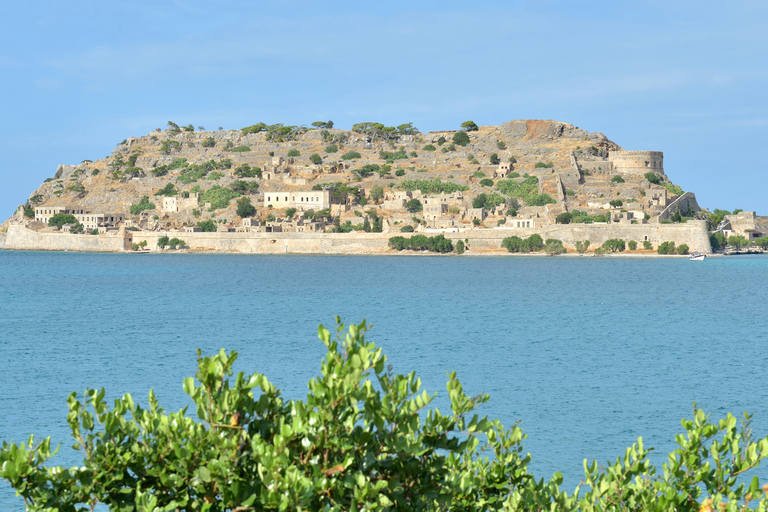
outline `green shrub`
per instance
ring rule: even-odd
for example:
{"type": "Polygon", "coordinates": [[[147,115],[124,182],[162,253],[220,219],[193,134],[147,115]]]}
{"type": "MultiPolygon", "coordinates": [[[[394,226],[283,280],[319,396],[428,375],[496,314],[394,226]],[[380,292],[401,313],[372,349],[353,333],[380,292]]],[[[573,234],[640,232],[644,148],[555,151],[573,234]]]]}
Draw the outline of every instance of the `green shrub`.
{"type": "Polygon", "coordinates": [[[452,138],[453,143],[463,147],[469,144],[470,139],[466,132],[461,131],[454,134],[452,138]]]}
{"type": "Polygon", "coordinates": [[[469,121],[462,122],[461,125],[462,130],[469,132],[470,131],[476,131],[480,128],[471,120],[469,121]]]}
{"type": "Polygon", "coordinates": [[[748,240],[744,237],[740,235],[732,235],[727,238],[728,245],[732,246],[737,249],[741,249],[743,247],[748,245],[748,240]]]}
{"type": "Polygon", "coordinates": [[[492,179],[486,178],[484,178],[479,182],[481,186],[489,187],[493,187],[494,183],[492,179]]]}
{"type": "Polygon", "coordinates": [[[169,241],[169,237],[167,236],[163,236],[158,239],[157,243],[157,247],[161,249],[162,250],[163,249],[168,245],[169,241]]]}
{"type": "Polygon", "coordinates": [[[325,152],[328,153],[336,153],[338,150],[338,146],[335,144],[331,144],[327,146],[326,145],[325,152]]]}
{"type": "Polygon", "coordinates": [[[246,145],[242,145],[234,147],[230,150],[233,152],[250,152],[251,150],[250,146],[246,145]]]}
{"type": "Polygon", "coordinates": [[[252,181],[236,180],[230,186],[232,191],[238,194],[253,194],[257,193],[260,185],[256,182],[252,181]]]}
{"type": "Polygon", "coordinates": [[[361,154],[359,152],[355,151],[349,151],[345,153],[340,157],[344,160],[348,160],[357,159],[361,158],[361,154]]]}
{"type": "Polygon", "coordinates": [[[391,237],[388,242],[388,246],[399,251],[405,250],[428,251],[442,253],[448,253],[454,250],[453,244],[450,240],[445,238],[443,234],[431,237],[420,235],[413,235],[409,238],[399,236],[391,237]]]}
{"type": "Polygon", "coordinates": [[[405,173],[406,172],[402,169],[398,169],[395,171],[395,175],[398,176],[403,176],[405,173]]]}
{"type": "Polygon", "coordinates": [[[153,195],[158,196],[164,196],[169,197],[179,194],[175,187],[172,183],[168,183],[166,186],[159,190],[153,195]]]}
{"type": "Polygon", "coordinates": [[[78,222],[75,222],[73,226],[70,227],[69,232],[73,234],[80,234],[84,233],[84,226],[78,222]]]}
{"type": "Polygon", "coordinates": [[[682,244],[677,247],[677,253],[681,255],[687,255],[689,252],[689,246],[686,244],[682,244]]]}
{"type": "Polygon", "coordinates": [[[370,194],[370,199],[375,203],[377,203],[383,199],[384,195],[384,188],[381,186],[377,186],[372,187],[370,194]]]}
{"type": "Polygon", "coordinates": [[[637,242],[633,240],[627,243],[629,249],[633,251],[635,251],[637,247],[637,242]]]}
{"type": "Polygon", "coordinates": [[[422,194],[438,194],[443,193],[450,194],[459,191],[464,191],[468,190],[468,187],[451,182],[443,182],[440,178],[436,178],[433,180],[405,180],[398,184],[398,188],[408,191],[420,190],[422,194]]]}
{"type": "Polygon", "coordinates": [[[646,240],[647,241],[643,241],[643,248],[646,250],[652,250],[653,247],[651,242],[646,240]]]}
{"type": "Polygon", "coordinates": [[[309,158],[311,163],[318,165],[322,164],[323,160],[321,156],[317,153],[313,153],[309,158]]]}
{"type": "Polygon", "coordinates": [[[768,249],[768,236],[763,236],[753,240],[754,245],[755,245],[762,248],[763,250],[768,249]]]}
{"type": "Polygon", "coordinates": [[[150,202],[148,196],[143,196],[139,203],[132,204],[130,208],[130,213],[133,215],[139,215],[142,211],[151,210],[155,209],[155,204],[150,202]]]}
{"type": "Polygon", "coordinates": [[[659,184],[661,180],[661,177],[657,174],[653,172],[650,171],[645,173],[644,178],[652,184],[659,184]]]}
{"type": "Polygon", "coordinates": [[[573,216],[572,213],[568,212],[564,212],[562,213],[557,215],[556,218],[556,223],[559,224],[569,224],[573,220],[573,216]]]}
{"type": "Polygon", "coordinates": [[[486,210],[490,210],[501,204],[505,204],[506,200],[504,196],[497,194],[490,193],[492,194],[481,193],[473,199],[473,208],[485,208],[486,210]]]}
{"type": "Polygon", "coordinates": [[[436,142],[439,146],[441,146],[447,142],[446,138],[444,136],[440,136],[436,142]]]}
{"type": "Polygon", "coordinates": [[[423,209],[423,205],[418,199],[414,198],[405,203],[405,207],[408,212],[413,213],[421,212],[423,209]]]}
{"type": "Polygon", "coordinates": [[[255,208],[248,197],[240,197],[237,202],[237,208],[236,213],[239,217],[244,218],[253,216],[256,212],[255,208]]]}
{"type": "Polygon", "coordinates": [[[383,159],[388,163],[393,163],[397,160],[409,158],[405,151],[401,149],[395,152],[385,151],[383,150],[379,152],[379,157],[383,159]]]}
{"type": "Polygon", "coordinates": [[[667,241],[660,244],[657,248],[657,253],[664,255],[675,254],[675,243],[673,242],[667,241]]]}
{"type": "Polygon", "coordinates": [[[660,184],[667,189],[671,194],[681,196],[684,192],[680,187],[669,182],[664,182],[660,184]]]}
{"type": "Polygon", "coordinates": [[[407,233],[415,232],[414,231],[414,227],[410,225],[406,225],[400,228],[400,232],[407,233]]]}
{"type": "Polygon", "coordinates": [[[210,203],[212,210],[220,209],[228,207],[231,200],[240,195],[239,193],[228,188],[218,185],[214,185],[201,195],[201,203],[210,203]]]}
{"type": "Polygon", "coordinates": [[[614,175],[611,180],[612,183],[625,183],[625,181],[623,177],[619,175],[614,175]]]}
{"type": "Polygon", "coordinates": [[[465,251],[465,246],[464,241],[460,240],[456,242],[456,246],[455,246],[457,254],[462,255],[465,251]]]}
{"type": "Polygon", "coordinates": [[[516,236],[507,237],[502,242],[502,248],[507,249],[510,253],[533,252],[539,252],[544,246],[544,242],[541,236],[535,233],[526,239],[522,239],[516,236]]]}
{"type": "Polygon", "coordinates": [[[498,165],[500,162],[500,160],[497,154],[496,153],[492,153],[489,158],[490,164],[494,165],[498,165]]]}
{"type": "Polygon", "coordinates": [[[182,240],[174,237],[175,238],[171,238],[168,242],[168,246],[172,249],[180,248],[180,249],[185,247],[186,243],[182,240]]]}
{"type": "Polygon", "coordinates": [[[547,254],[551,255],[555,255],[562,254],[567,252],[564,246],[562,241],[558,239],[547,239],[545,243],[544,249],[547,254]]]}
{"type": "Polygon", "coordinates": [[[617,199],[609,202],[610,205],[615,208],[621,207],[623,205],[623,201],[619,199],[617,199]]]}
{"type": "Polygon", "coordinates": [[[239,177],[257,177],[261,178],[262,174],[261,168],[257,167],[252,168],[247,164],[242,164],[236,168],[234,172],[234,176],[239,177]]]}
{"type": "Polygon", "coordinates": [[[555,204],[556,202],[550,195],[546,193],[537,194],[529,198],[526,202],[529,206],[543,206],[549,204],[555,204]]]}
{"type": "Polygon", "coordinates": [[[423,151],[429,151],[431,152],[436,151],[436,147],[434,145],[430,144],[423,146],[423,151]]]}
{"type": "Polygon", "coordinates": [[[484,178],[487,176],[481,171],[477,171],[473,173],[472,177],[475,178],[484,178]]]}
{"type": "Polygon", "coordinates": [[[200,221],[197,224],[198,228],[199,226],[203,232],[215,232],[217,231],[217,227],[214,221],[209,219],[210,220],[200,221]]]}
{"type": "Polygon", "coordinates": [[[624,240],[620,239],[609,239],[604,242],[601,247],[604,251],[609,252],[621,252],[625,250],[626,245],[624,240]]]}
{"type": "Polygon", "coordinates": [[[575,245],[576,249],[579,254],[583,254],[586,253],[590,245],[590,241],[589,240],[586,240],[582,241],[577,241],[575,245]]]}
{"type": "Polygon", "coordinates": [[[533,166],[536,168],[552,168],[554,164],[551,162],[546,163],[542,162],[538,162],[533,166]]]}
{"type": "Polygon", "coordinates": [[[296,157],[300,156],[300,151],[297,149],[293,148],[289,150],[287,154],[287,157],[296,157]]]}
{"type": "Polygon", "coordinates": [[[505,142],[504,141],[498,140],[496,144],[498,149],[503,150],[507,148],[507,146],[505,142]]]}
{"type": "Polygon", "coordinates": [[[200,146],[207,147],[213,147],[217,144],[216,143],[215,139],[213,137],[209,137],[205,139],[204,139],[200,146]]]}

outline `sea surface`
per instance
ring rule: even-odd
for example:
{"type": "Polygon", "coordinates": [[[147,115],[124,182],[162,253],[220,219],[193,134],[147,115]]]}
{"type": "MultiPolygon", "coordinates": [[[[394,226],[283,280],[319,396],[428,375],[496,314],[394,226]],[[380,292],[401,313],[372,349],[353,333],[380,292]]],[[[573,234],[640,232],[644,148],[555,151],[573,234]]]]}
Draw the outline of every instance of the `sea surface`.
{"type": "MultiPolygon", "coordinates": [[[[182,390],[182,379],[195,374],[197,348],[210,355],[223,347],[240,353],[235,370],[264,373],[290,398],[304,398],[308,380],[318,374],[325,348],[316,336],[318,324],[333,326],[335,314],[348,323],[366,320],[374,325],[367,338],[381,346],[397,372],[416,371],[427,391],[439,393],[433,405],[447,412],[446,373],[455,370],[468,394],[490,393],[492,399],[480,411],[509,425],[518,421],[528,436],[523,445],[533,458],[530,468],[539,479],[562,471],[569,492],[580,482],[584,458],[604,463],[617,457],[640,436],[657,450],[651,459],[660,466],[681,430],[680,419],[691,416],[694,401],[714,417],[753,412],[755,436],[768,436],[768,319],[768,256],[713,258],[698,264],[675,258],[418,257],[74,254],[0,251],[0,440],[22,442],[32,433],[63,445],[53,462],[67,466],[78,464],[66,424],[67,394],[105,386],[109,401],[129,391],[143,404],[151,387],[166,410],[177,410],[191,403],[182,390]]],[[[24,510],[21,500],[5,481],[0,482],[0,510],[24,510]]],[[[762,479],[768,478],[768,466],[760,471],[762,479]]]]}

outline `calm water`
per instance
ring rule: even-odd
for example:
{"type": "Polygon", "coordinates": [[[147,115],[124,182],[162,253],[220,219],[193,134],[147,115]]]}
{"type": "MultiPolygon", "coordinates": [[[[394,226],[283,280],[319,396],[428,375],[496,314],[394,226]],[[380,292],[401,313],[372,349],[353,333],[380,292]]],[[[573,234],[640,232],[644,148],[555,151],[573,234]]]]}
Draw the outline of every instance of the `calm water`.
{"type": "MultiPolygon", "coordinates": [[[[0,376],[0,440],[23,441],[29,434],[50,435],[65,446],[54,461],[65,466],[77,463],[76,454],[69,449],[65,399],[69,392],[104,386],[112,399],[128,391],[144,402],[151,386],[167,411],[189,405],[180,383],[195,372],[195,349],[210,354],[223,347],[241,352],[236,370],[265,373],[291,399],[305,396],[307,381],[318,373],[324,348],[316,336],[317,324],[331,325],[335,314],[349,322],[367,319],[375,325],[368,338],[381,346],[398,372],[417,371],[427,391],[445,393],[446,372],[456,370],[468,393],[490,392],[492,401],[481,411],[510,425],[519,419],[528,436],[524,446],[533,456],[532,470],[541,478],[562,470],[571,489],[582,476],[582,459],[612,460],[639,437],[658,449],[657,464],[664,462],[661,454],[674,449],[674,434],[680,432],[680,418],[690,417],[693,400],[717,417],[746,410],[755,413],[755,434],[768,436],[768,393],[765,376],[768,359],[768,257],[719,258],[696,264],[679,259],[577,258],[335,257],[200,255],[102,255],[0,252],[0,347],[5,361],[0,376]]],[[[0,510],[23,509],[4,480],[0,484],[0,510]]],[[[436,405],[447,410],[447,400],[439,396],[436,405]]]]}

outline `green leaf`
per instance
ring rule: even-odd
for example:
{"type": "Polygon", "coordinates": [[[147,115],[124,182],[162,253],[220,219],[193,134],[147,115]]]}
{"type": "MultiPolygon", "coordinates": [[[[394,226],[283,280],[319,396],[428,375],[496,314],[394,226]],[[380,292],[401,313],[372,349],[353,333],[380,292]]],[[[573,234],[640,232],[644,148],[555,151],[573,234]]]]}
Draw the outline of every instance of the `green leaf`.
{"type": "Polygon", "coordinates": [[[186,394],[190,396],[192,396],[195,388],[194,383],[194,378],[190,377],[188,377],[184,379],[183,384],[183,389],[186,394]]]}

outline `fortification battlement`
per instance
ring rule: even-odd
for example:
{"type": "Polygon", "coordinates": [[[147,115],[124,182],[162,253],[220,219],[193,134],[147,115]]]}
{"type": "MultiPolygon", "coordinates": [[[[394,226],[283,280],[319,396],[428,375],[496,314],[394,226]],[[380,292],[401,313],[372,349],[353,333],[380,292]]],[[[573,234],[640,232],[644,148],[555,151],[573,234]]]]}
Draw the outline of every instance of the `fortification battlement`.
{"type": "Polygon", "coordinates": [[[664,174],[663,165],[663,152],[659,151],[609,151],[608,160],[613,163],[613,167],[615,171],[633,174],[644,174],[650,171],[660,174],[664,174]]]}

